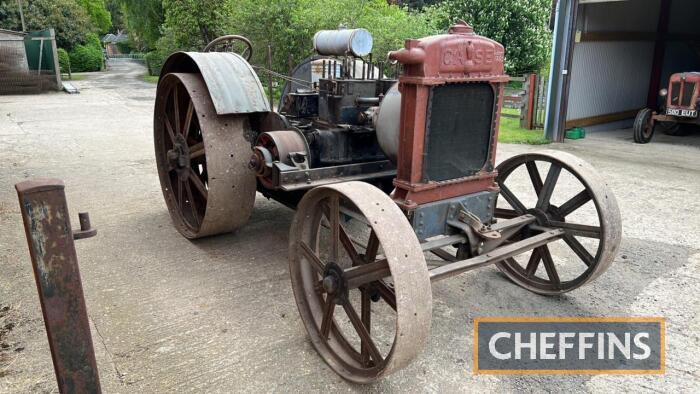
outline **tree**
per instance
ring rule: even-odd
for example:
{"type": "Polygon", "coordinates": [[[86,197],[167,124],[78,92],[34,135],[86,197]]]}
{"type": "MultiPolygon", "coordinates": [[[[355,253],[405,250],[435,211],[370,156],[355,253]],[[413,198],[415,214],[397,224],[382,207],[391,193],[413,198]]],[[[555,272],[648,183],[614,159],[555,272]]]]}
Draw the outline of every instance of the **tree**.
{"type": "Polygon", "coordinates": [[[106,7],[111,16],[112,26],[112,31],[115,32],[126,29],[126,18],[124,6],[121,4],[120,0],[107,0],[106,7]]]}
{"type": "Polygon", "coordinates": [[[179,50],[201,50],[204,46],[215,38],[227,33],[229,24],[232,4],[227,0],[163,0],[163,8],[165,12],[165,20],[161,30],[169,35],[179,50]]]}
{"type": "Polygon", "coordinates": [[[130,40],[135,44],[138,49],[146,51],[155,49],[156,43],[161,36],[161,26],[164,20],[164,14],[161,0],[116,0],[122,7],[126,26],[129,33],[130,40]]]}
{"type": "Polygon", "coordinates": [[[350,28],[363,27],[370,31],[374,39],[374,59],[382,60],[388,51],[402,48],[405,38],[418,38],[435,32],[431,24],[419,14],[411,12],[397,6],[388,4],[386,0],[365,0],[361,2],[354,0],[271,0],[263,2],[255,0],[235,0],[233,19],[233,33],[249,37],[257,50],[253,62],[259,64],[266,64],[266,48],[269,43],[273,48],[273,66],[276,71],[287,72],[290,55],[294,64],[313,54],[312,40],[315,33],[323,29],[336,29],[341,25],[350,28]]]}
{"type": "MultiPolygon", "coordinates": [[[[26,25],[28,30],[43,30],[49,28],[54,28],[56,33],[57,45],[68,50],[78,45],[86,42],[87,36],[94,28],[85,10],[73,0],[23,0],[26,25]]],[[[16,1],[2,1],[0,5],[0,28],[18,31],[22,28],[16,1]]]]}
{"type": "Polygon", "coordinates": [[[426,15],[439,29],[445,29],[458,20],[463,19],[473,26],[477,33],[500,42],[506,49],[505,67],[508,73],[516,75],[529,72],[537,72],[546,64],[549,55],[550,39],[550,33],[548,29],[548,21],[550,14],[551,0],[446,0],[439,4],[425,9],[426,15]]]}
{"type": "Polygon", "coordinates": [[[112,25],[111,16],[106,7],[105,0],[76,0],[86,11],[95,27],[99,33],[106,33],[112,25]]]}

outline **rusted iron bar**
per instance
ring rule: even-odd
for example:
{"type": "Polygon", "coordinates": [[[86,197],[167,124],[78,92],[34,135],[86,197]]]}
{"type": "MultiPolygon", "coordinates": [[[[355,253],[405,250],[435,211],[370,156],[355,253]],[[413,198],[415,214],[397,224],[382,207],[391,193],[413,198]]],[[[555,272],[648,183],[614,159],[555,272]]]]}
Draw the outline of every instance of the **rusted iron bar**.
{"type": "MultiPolygon", "coordinates": [[[[45,325],[60,393],[100,393],[101,389],[77,259],[65,195],[63,182],[55,179],[43,179],[23,182],[15,185],[17,191],[45,325]]],[[[89,228],[89,219],[83,215],[83,221],[87,220],[87,231],[89,228]]]]}
{"type": "Polygon", "coordinates": [[[504,260],[553,241],[562,237],[566,233],[562,230],[556,229],[501,247],[491,252],[468,259],[459,261],[436,268],[429,271],[431,281],[436,281],[444,279],[478,268],[504,260]]]}

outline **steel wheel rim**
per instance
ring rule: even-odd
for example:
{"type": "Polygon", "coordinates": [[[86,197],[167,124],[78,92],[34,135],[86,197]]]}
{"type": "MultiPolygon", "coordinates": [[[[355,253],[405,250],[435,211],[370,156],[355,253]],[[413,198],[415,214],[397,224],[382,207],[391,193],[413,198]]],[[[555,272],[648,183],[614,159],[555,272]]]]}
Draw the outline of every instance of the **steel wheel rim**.
{"type": "MultiPolygon", "coordinates": [[[[559,281],[555,262],[547,245],[537,248],[533,252],[525,268],[512,258],[497,264],[498,268],[510,279],[517,284],[534,292],[547,295],[560,294],[573,290],[598,277],[610,266],[618,250],[621,238],[621,222],[619,210],[614,196],[606,184],[588,163],[568,153],[555,151],[545,151],[531,154],[520,155],[507,160],[499,165],[497,181],[504,195],[515,195],[504,185],[509,175],[522,166],[530,166],[536,162],[556,163],[562,171],[566,170],[578,180],[584,189],[561,205],[553,207],[558,219],[570,225],[575,223],[566,222],[565,218],[589,202],[593,202],[597,215],[600,234],[595,255],[582,253],[587,251],[576,238],[569,233],[563,239],[568,247],[587,268],[573,280],[559,281]],[[536,271],[541,264],[545,267],[547,279],[537,277],[531,267],[536,271]]],[[[530,167],[528,168],[531,184],[536,184],[530,167]]],[[[546,188],[546,177],[542,189],[546,188]]],[[[507,202],[513,207],[511,202],[508,197],[507,202]]]]}
{"type": "MultiPolygon", "coordinates": [[[[410,226],[400,210],[383,192],[373,186],[359,182],[348,182],[314,189],[306,195],[300,204],[290,234],[290,271],[294,293],[302,320],[316,350],[332,369],[346,379],[359,383],[368,383],[408,365],[416,357],[427,341],[432,311],[432,300],[426,264],[419,244],[410,226]],[[342,204],[344,199],[354,204],[369,222],[376,237],[377,249],[383,252],[388,262],[394,286],[395,328],[390,350],[383,353],[378,348],[381,359],[377,362],[372,351],[362,345],[357,349],[347,337],[348,332],[340,328],[336,320],[338,308],[347,312],[345,305],[337,304],[330,313],[332,319],[324,326],[324,316],[328,316],[325,301],[330,293],[315,286],[323,277],[306,256],[301,243],[310,248],[312,253],[319,256],[317,235],[321,217],[328,216],[323,210],[333,212],[332,208],[318,208],[327,201],[331,207],[335,198],[342,204]],[[403,232],[403,245],[386,245],[393,237],[403,232]],[[386,232],[388,223],[395,227],[395,233],[386,232]],[[324,327],[330,338],[325,340],[322,333],[324,327]],[[380,213],[384,214],[384,223],[378,223],[380,213]],[[396,253],[398,249],[404,250],[400,257],[396,253]],[[365,201],[357,204],[358,199],[365,201]]],[[[365,300],[374,314],[377,309],[368,299],[370,293],[359,290],[362,295],[360,305],[356,313],[364,327],[365,319],[365,300]]],[[[346,251],[349,238],[342,235],[347,233],[338,219],[339,237],[344,237],[346,241],[338,240],[338,247],[346,251]]],[[[390,308],[391,294],[380,294],[379,303],[386,303],[385,311],[390,308]]],[[[375,340],[373,324],[369,324],[370,339],[375,340]]],[[[368,321],[375,322],[377,317],[369,313],[368,321]]],[[[350,330],[364,344],[361,335],[350,330]]],[[[334,227],[333,221],[328,220],[330,228],[334,227]]],[[[371,254],[372,247],[368,247],[367,254],[371,254]]],[[[357,326],[349,325],[353,329],[357,330],[357,326]]],[[[355,246],[359,253],[363,250],[355,246]]]]}
{"type": "Polygon", "coordinates": [[[154,115],[154,143],[161,188],[173,222],[180,233],[190,239],[232,231],[246,223],[252,212],[255,196],[255,176],[245,167],[250,150],[244,134],[248,128],[247,118],[239,116],[217,116],[206,86],[199,74],[172,73],[163,77],[159,83],[154,115]]]}

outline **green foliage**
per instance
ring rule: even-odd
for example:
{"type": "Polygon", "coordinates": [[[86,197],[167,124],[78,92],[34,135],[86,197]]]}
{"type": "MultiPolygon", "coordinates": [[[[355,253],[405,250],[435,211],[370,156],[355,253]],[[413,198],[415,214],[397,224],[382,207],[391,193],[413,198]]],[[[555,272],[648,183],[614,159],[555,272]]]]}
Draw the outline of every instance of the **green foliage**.
{"type": "Polygon", "coordinates": [[[548,59],[550,42],[550,33],[548,29],[548,22],[550,14],[551,0],[447,0],[435,6],[425,8],[426,17],[432,21],[437,28],[445,29],[459,19],[463,19],[472,25],[477,33],[495,40],[503,44],[506,50],[506,69],[508,73],[515,75],[531,72],[537,72],[542,68],[548,59]]]}
{"type": "Polygon", "coordinates": [[[160,28],[164,20],[164,14],[161,0],[115,0],[121,5],[125,22],[130,38],[137,49],[144,52],[155,49],[156,43],[161,36],[160,28]]]}
{"type": "Polygon", "coordinates": [[[105,0],[76,0],[86,11],[89,16],[91,21],[99,33],[106,33],[112,25],[111,16],[110,12],[106,8],[105,0]]]}
{"type": "Polygon", "coordinates": [[[105,4],[108,12],[110,13],[111,17],[112,26],[111,31],[116,32],[120,30],[125,30],[127,27],[126,22],[126,12],[123,6],[119,0],[107,0],[105,4]]]}
{"type": "Polygon", "coordinates": [[[165,12],[165,19],[162,30],[164,34],[170,36],[177,48],[184,50],[201,50],[207,43],[229,31],[229,15],[231,14],[232,4],[229,0],[163,0],[163,8],[165,12]]]}
{"type": "Polygon", "coordinates": [[[88,34],[85,45],[78,45],[74,50],[70,52],[70,63],[73,72],[78,72],[101,71],[103,64],[103,54],[99,39],[95,34],[88,34]]]}
{"type": "MultiPolygon", "coordinates": [[[[23,0],[26,26],[29,31],[42,30],[49,28],[55,28],[57,40],[57,46],[70,50],[77,45],[85,42],[87,36],[94,28],[85,10],[73,0],[23,0]]],[[[17,1],[5,0],[0,3],[0,28],[18,31],[22,29],[17,1]]]]}
{"type": "Polygon", "coordinates": [[[132,53],[133,49],[133,47],[132,42],[129,40],[127,41],[118,42],[114,45],[116,45],[120,52],[124,54],[128,54],[132,53]]]}
{"type": "Polygon", "coordinates": [[[255,0],[237,0],[234,9],[233,19],[234,33],[244,35],[252,40],[256,51],[252,62],[258,64],[266,64],[267,45],[271,44],[273,48],[273,68],[278,71],[288,71],[290,56],[292,63],[296,64],[313,53],[312,42],[313,36],[319,29],[335,29],[342,25],[349,28],[364,27],[373,34],[375,60],[383,59],[388,51],[401,48],[405,39],[422,37],[436,32],[430,22],[420,14],[389,4],[384,0],[364,0],[358,4],[358,0],[273,0],[262,2],[255,0]]]}
{"type": "Polygon", "coordinates": [[[57,51],[59,63],[60,71],[63,73],[71,73],[71,69],[70,58],[68,53],[65,49],[61,48],[58,48],[57,51]]]}

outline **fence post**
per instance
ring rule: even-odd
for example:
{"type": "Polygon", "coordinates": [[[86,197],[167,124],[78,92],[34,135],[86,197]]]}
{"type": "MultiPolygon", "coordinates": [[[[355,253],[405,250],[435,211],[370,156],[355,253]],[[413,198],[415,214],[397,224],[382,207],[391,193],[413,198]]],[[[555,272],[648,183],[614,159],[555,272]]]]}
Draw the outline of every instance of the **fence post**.
{"type": "Polygon", "coordinates": [[[535,109],[535,97],[537,89],[536,74],[526,74],[524,83],[523,84],[524,95],[521,110],[520,127],[529,130],[533,129],[533,116],[535,109]]]}
{"type": "MultiPolygon", "coordinates": [[[[44,179],[23,182],[15,185],[17,191],[45,325],[58,385],[60,393],[100,393],[101,391],[88,318],[74,244],[74,235],[71,229],[63,182],[56,179],[44,179]]],[[[81,228],[80,235],[85,236],[94,235],[94,230],[81,228]]],[[[89,226],[87,216],[84,214],[82,222],[89,226]]]]}

